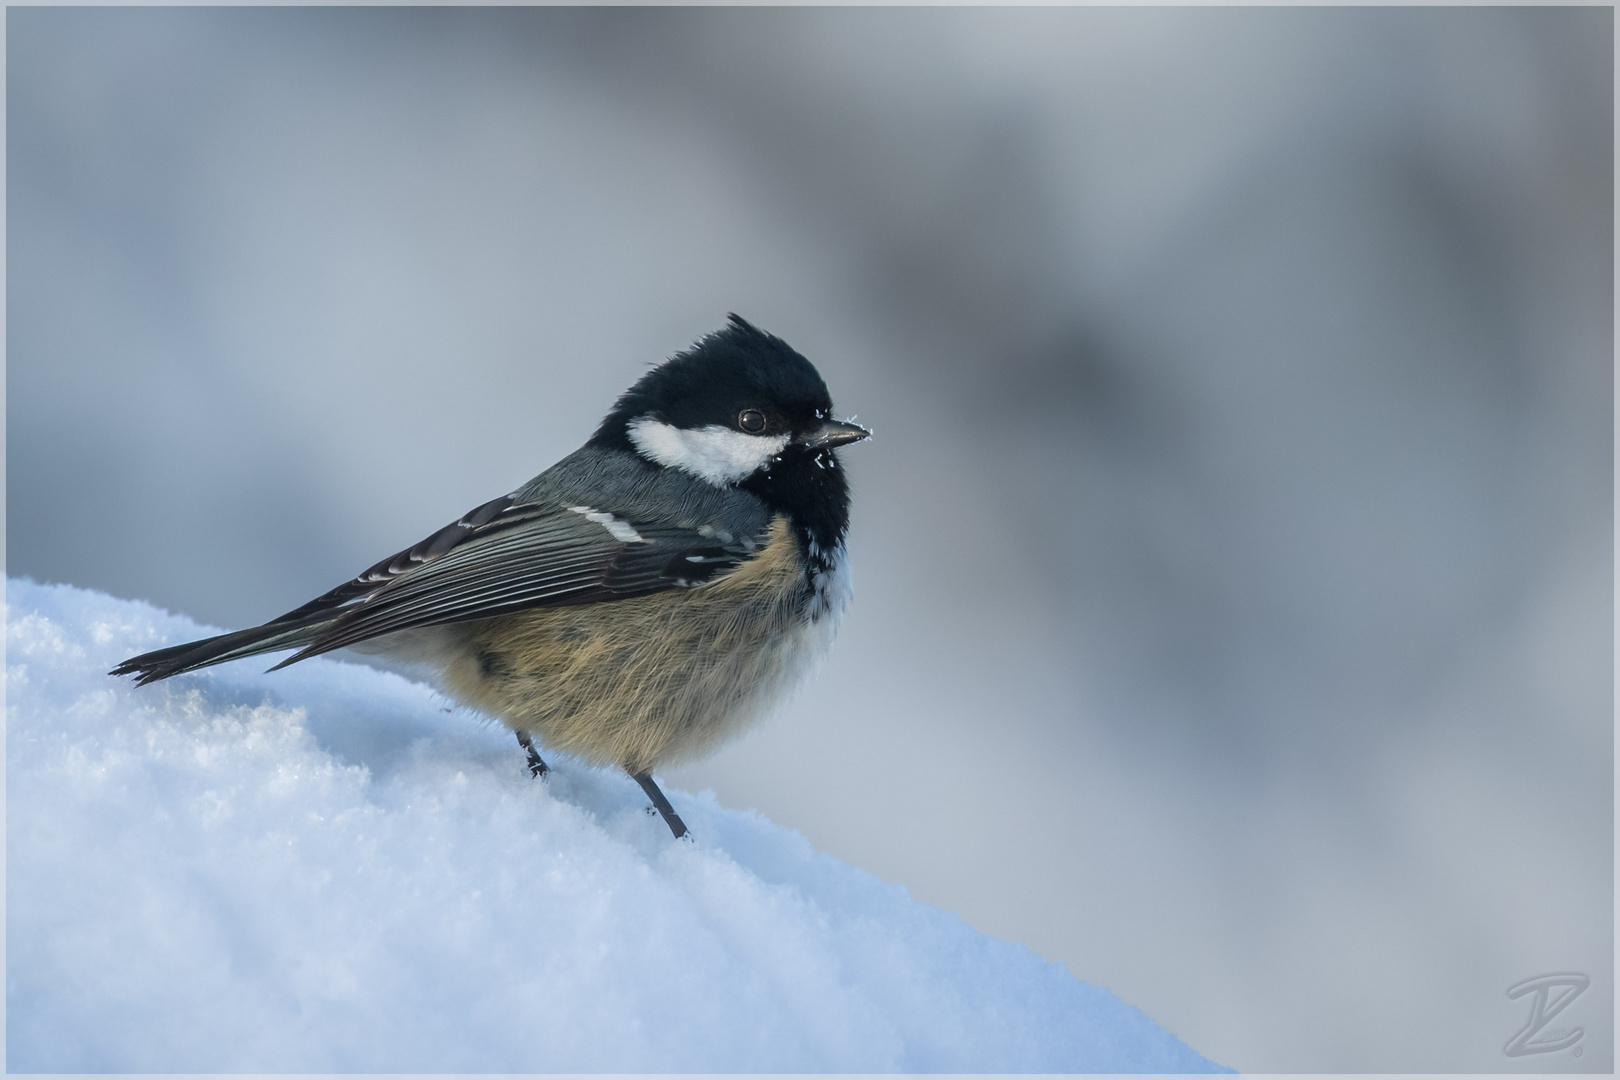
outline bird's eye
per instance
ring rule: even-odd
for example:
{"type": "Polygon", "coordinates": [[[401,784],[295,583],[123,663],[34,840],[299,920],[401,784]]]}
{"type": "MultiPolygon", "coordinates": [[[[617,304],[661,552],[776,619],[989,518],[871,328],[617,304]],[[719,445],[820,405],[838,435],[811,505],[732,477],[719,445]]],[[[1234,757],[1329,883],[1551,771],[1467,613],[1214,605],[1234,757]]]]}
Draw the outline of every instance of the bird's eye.
{"type": "Polygon", "coordinates": [[[737,422],[739,427],[743,432],[751,434],[758,434],[766,428],[766,417],[759,409],[744,409],[739,415],[737,422]]]}

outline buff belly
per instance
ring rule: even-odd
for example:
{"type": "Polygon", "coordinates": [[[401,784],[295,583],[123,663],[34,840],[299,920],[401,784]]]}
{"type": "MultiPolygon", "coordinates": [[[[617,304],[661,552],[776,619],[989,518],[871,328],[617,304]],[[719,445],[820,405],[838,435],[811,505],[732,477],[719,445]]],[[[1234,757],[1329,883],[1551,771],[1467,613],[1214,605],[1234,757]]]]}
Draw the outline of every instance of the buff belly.
{"type": "Polygon", "coordinates": [[[702,756],[766,712],[826,649],[842,606],[820,602],[805,579],[795,537],[780,518],[761,553],[725,577],[708,584],[606,603],[538,609],[446,627],[440,654],[443,688],[456,699],[538,739],[542,745],[600,765],[616,765],[636,773],[702,756]]]}

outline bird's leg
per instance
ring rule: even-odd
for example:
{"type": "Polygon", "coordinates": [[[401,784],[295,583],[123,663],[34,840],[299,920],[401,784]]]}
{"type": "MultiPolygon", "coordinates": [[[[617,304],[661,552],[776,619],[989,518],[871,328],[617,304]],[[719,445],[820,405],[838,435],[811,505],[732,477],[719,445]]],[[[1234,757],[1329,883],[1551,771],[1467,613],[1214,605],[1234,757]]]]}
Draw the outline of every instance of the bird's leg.
{"type": "Polygon", "coordinates": [[[548,771],[548,767],[538,753],[526,731],[518,730],[515,735],[521,747],[527,752],[527,764],[533,778],[538,779],[544,776],[548,771]]]}
{"type": "Polygon", "coordinates": [[[671,829],[675,838],[680,839],[688,835],[688,829],[654,781],[650,772],[631,773],[631,775],[642,788],[671,829]]]}

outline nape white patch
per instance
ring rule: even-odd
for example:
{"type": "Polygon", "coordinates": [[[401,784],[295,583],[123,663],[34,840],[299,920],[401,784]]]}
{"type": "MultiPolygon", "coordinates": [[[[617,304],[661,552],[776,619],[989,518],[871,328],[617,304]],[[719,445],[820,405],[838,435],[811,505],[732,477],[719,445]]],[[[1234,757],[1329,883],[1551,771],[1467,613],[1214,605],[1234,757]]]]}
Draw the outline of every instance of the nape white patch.
{"type": "Polygon", "coordinates": [[[677,468],[717,486],[732,484],[752,474],[782,451],[790,439],[785,435],[769,436],[745,434],[719,425],[710,425],[697,429],[678,428],[648,416],[636,419],[628,425],[629,437],[641,455],[663,466],[677,468]]]}

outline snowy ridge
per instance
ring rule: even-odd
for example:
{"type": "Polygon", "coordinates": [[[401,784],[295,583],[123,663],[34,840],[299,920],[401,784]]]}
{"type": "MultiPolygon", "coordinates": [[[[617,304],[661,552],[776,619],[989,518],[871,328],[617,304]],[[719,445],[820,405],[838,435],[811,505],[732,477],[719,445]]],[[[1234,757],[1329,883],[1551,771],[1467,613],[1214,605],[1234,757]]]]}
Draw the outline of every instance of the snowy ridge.
{"type": "Polygon", "coordinates": [[[211,632],[182,618],[91,591],[7,580],[8,1066],[11,1071],[1213,1071],[1212,1065],[1113,995],[811,848],[800,836],[700,795],[668,792],[698,843],[674,843],[629,778],[558,761],[548,784],[532,782],[508,733],[453,712],[428,688],[370,669],[320,657],[267,677],[255,661],[225,665],[138,690],[103,673],[128,655],[211,632]]]}

